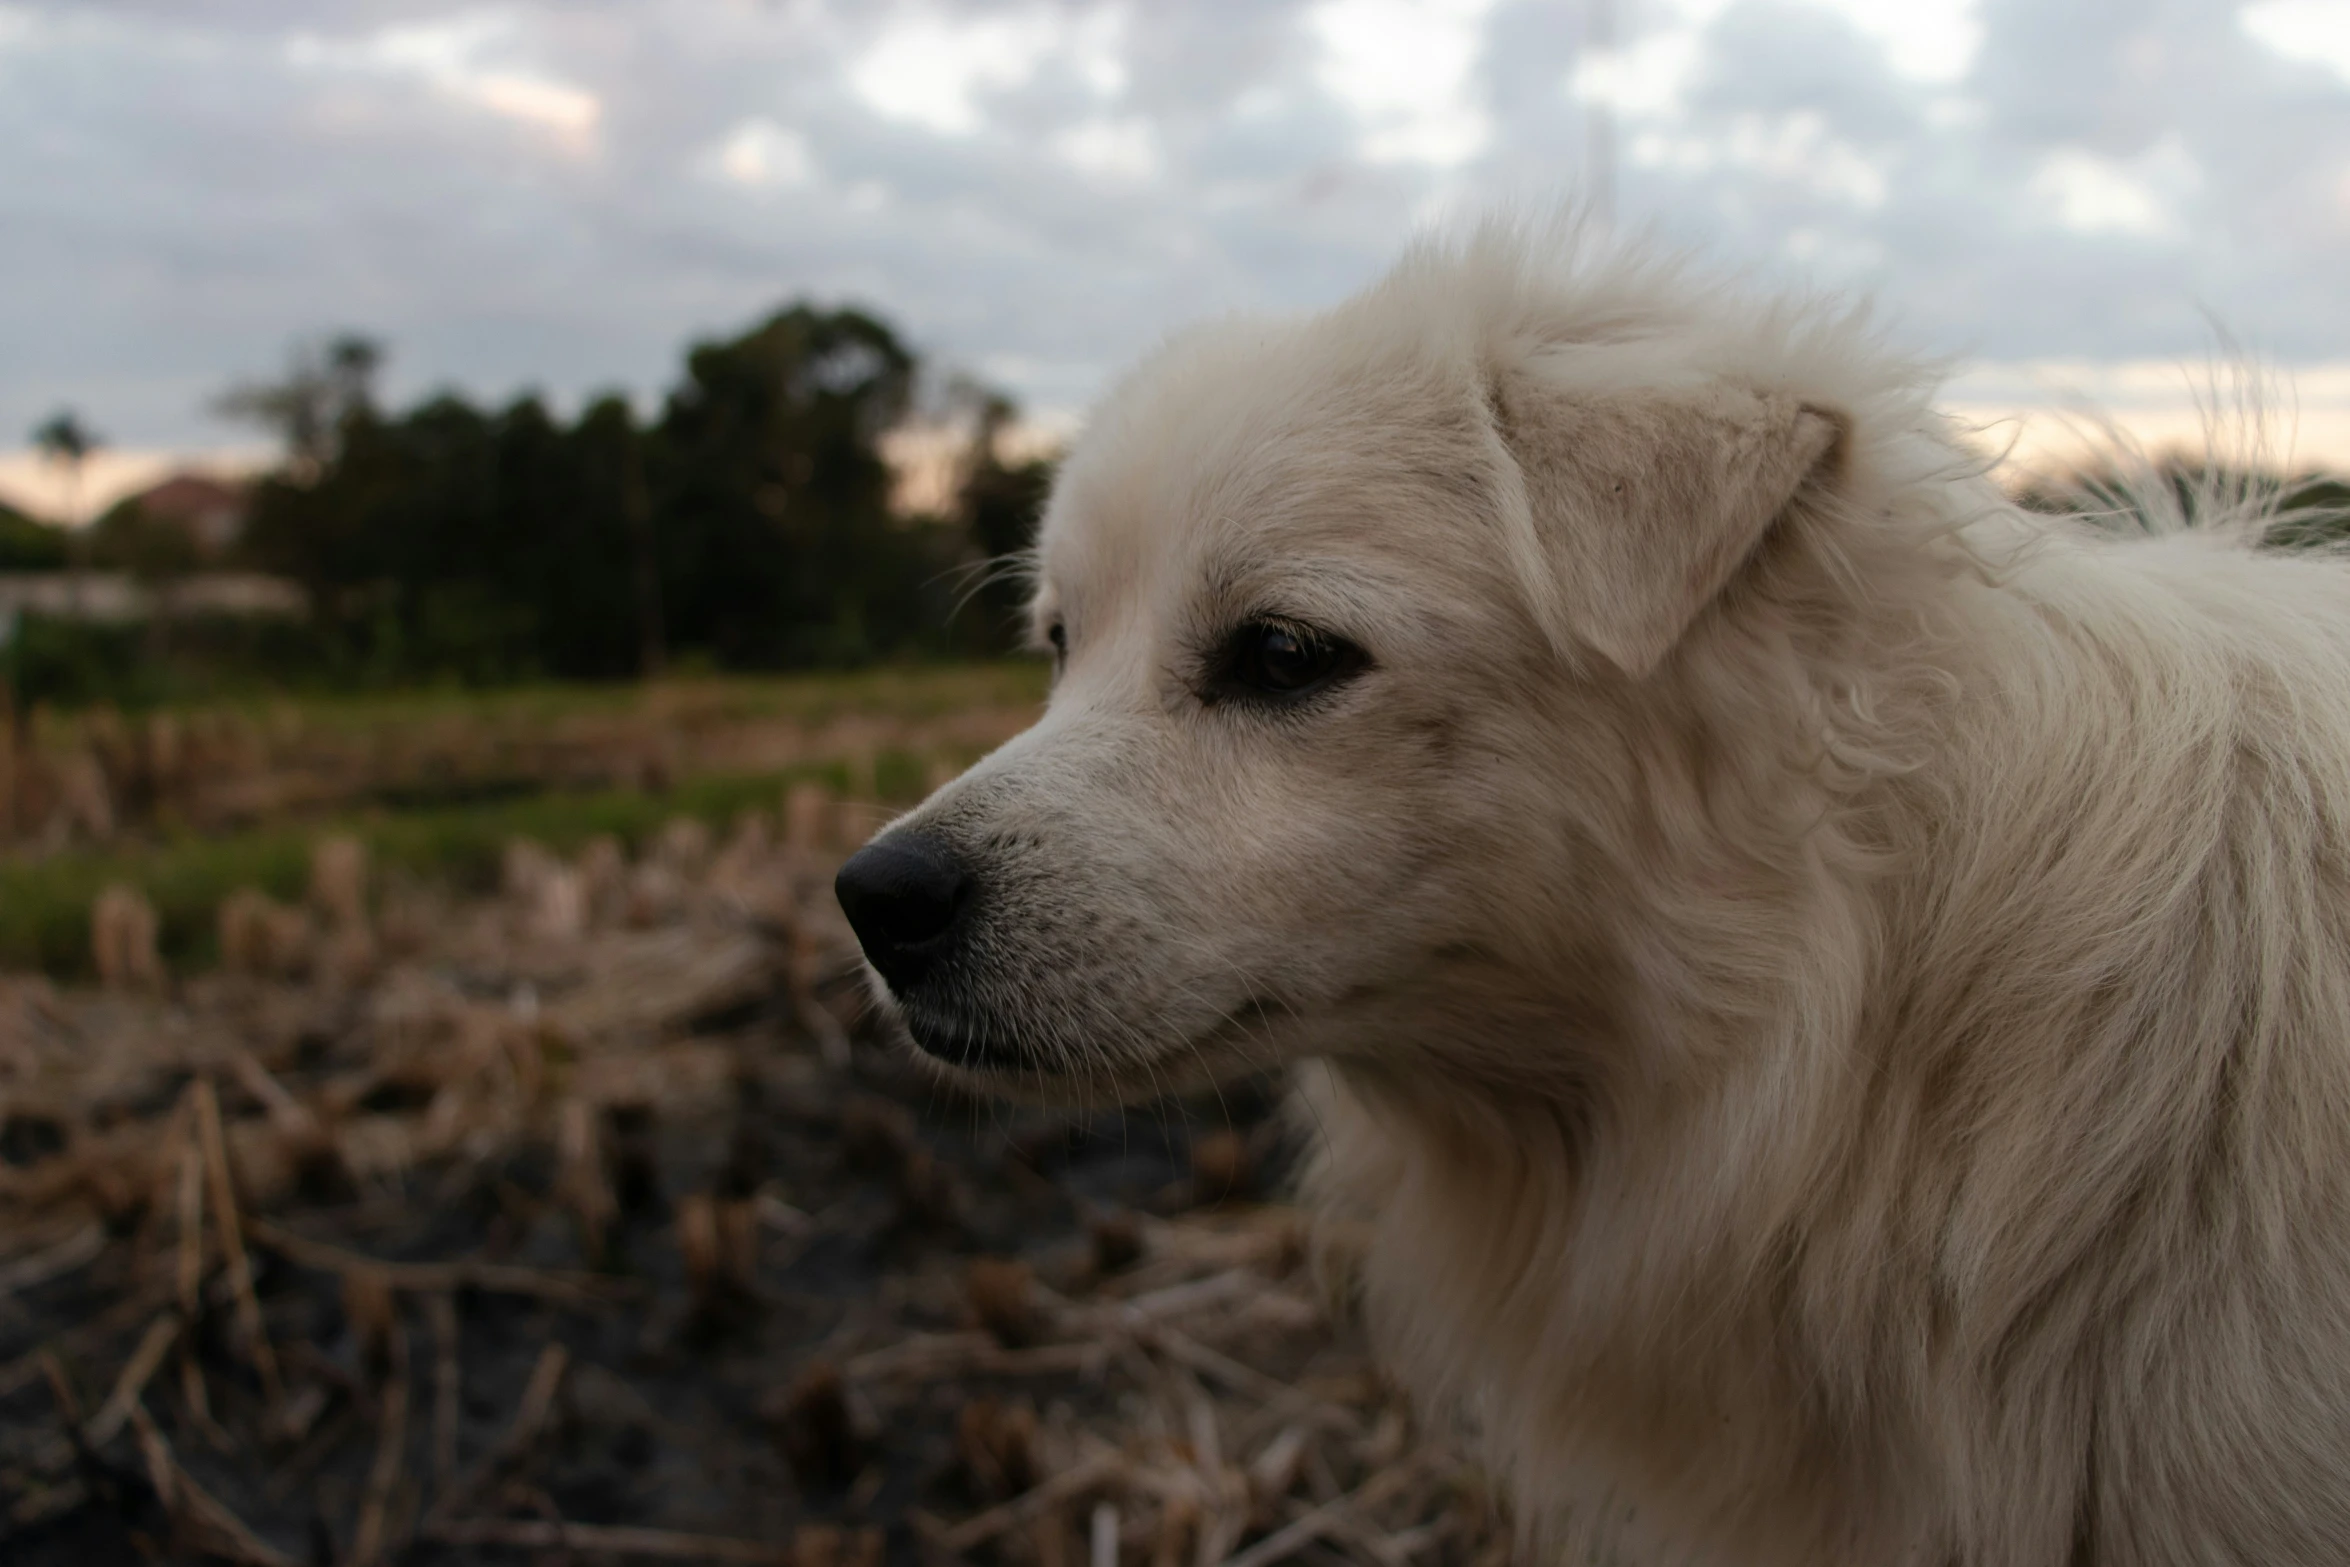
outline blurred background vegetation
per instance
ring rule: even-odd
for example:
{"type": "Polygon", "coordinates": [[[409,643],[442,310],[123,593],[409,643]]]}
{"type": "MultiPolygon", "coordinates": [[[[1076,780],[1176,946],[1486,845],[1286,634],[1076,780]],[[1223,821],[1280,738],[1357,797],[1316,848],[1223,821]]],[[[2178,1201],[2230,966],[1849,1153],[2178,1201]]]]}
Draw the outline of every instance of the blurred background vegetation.
{"type": "MultiPolygon", "coordinates": [[[[276,376],[231,387],[215,411],[269,432],[277,455],[266,471],[240,478],[193,472],[166,477],[76,528],[0,506],[0,967],[87,973],[89,909],[105,886],[131,886],[156,907],[167,961],[209,963],[214,906],[239,886],[290,895],[320,832],[356,836],[383,867],[477,890],[516,839],[568,852],[600,833],[635,851],[660,824],[683,817],[721,829],[815,780],[877,813],[910,799],[1027,723],[1044,688],[1040,665],[1003,662],[1020,640],[1016,555],[1031,542],[1052,467],[1013,439],[1019,412],[1006,396],[924,365],[891,324],[866,311],[793,303],[742,333],[693,345],[669,394],[649,414],[612,395],[565,415],[534,396],[487,408],[448,392],[393,409],[377,395],[387,347],[349,333],[298,348],[276,376]]],[[[33,437],[71,482],[104,439],[77,412],[60,410],[33,437]]]]}
{"type": "MultiPolygon", "coordinates": [[[[649,419],[617,395],[564,416],[533,396],[493,409],[444,393],[401,411],[381,406],[374,389],[386,348],[353,334],[296,353],[279,378],[233,388],[218,411],[269,430],[282,452],[276,467],[244,484],[184,476],[119,502],[84,529],[67,530],[0,508],[0,574],[61,573],[59,588],[9,613],[0,665],[10,705],[111,703],[128,709],[263,690],[345,691],[643,677],[669,672],[841,669],[883,661],[997,656],[1016,644],[1018,591],[993,564],[1027,544],[1050,477],[1048,460],[1004,452],[1017,411],[1007,398],[964,380],[934,378],[889,323],[868,312],[795,303],[738,336],[695,344],[662,405],[649,419]],[[139,612],[102,613],[63,585],[83,570],[138,596],[139,612]],[[928,433],[915,499],[887,444],[912,429],[928,433]],[[277,592],[222,593],[223,583],[265,577],[277,592]]],[[[36,435],[57,462],[78,463],[98,437],[63,413],[36,435]]]]}
{"type": "MultiPolygon", "coordinates": [[[[478,689],[525,682],[634,680],[678,673],[807,671],[1002,656],[1019,644],[1019,553],[1029,544],[1051,479],[1051,459],[1014,440],[1020,412],[1006,395],[924,364],[890,323],[870,311],[793,302],[739,335],[693,344],[672,389],[649,416],[616,394],[564,415],[533,395],[493,409],[444,391],[403,410],[383,407],[375,391],[388,348],[349,333],[296,349],[277,377],[235,385],[214,411],[269,432],[280,455],[272,468],[244,480],[185,473],[117,502],[83,528],[67,528],[0,506],[0,702],[19,717],[39,706],[142,708],[271,692],[374,692],[422,686],[478,689]]],[[[2286,479],[2159,459],[2027,487],[2019,498],[2038,509],[2096,513],[2127,529],[2261,493],[2281,515],[2278,543],[2330,544],[2350,533],[2350,484],[2323,474],[2286,479]]],[[[33,431],[36,443],[70,473],[103,439],[68,409],[33,431]]]]}
{"type": "MultiPolygon", "coordinates": [[[[215,411],[269,432],[275,462],[248,478],[175,474],[72,529],[0,507],[0,965],[86,972],[89,911],[105,886],[131,886],[155,908],[164,959],[201,966],[212,960],[212,910],[240,886],[290,897],[318,833],[357,837],[383,868],[479,890],[511,841],[569,850],[602,833],[634,853],[664,821],[691,817],[715,830],[813,780],[880,817],[1028,723],[1044,690],[1041,666],[1004,662],[1020,638],[1020,554],[1031,542],[1052,472],[1003,394],[925,364],[892,325],[872,312],[798,302],[738,334],[692,345],[668,394],[650,411],[609,395],[565,415],[534,396],[486,409],[450,392],[392,409],[377,395],[387,347],[350,333],[298,347],[275,376],[230,387],[215,411]]],[[[2350,485],[2147,459],[2022,491],[2023,503],[2141,529],[2257,497],[2281,518],[2277,543],[2326,546],[2350,537],[2350,485]]],[[[104,438],[63,409],[32,434],[70,480],[104,438]]]]}

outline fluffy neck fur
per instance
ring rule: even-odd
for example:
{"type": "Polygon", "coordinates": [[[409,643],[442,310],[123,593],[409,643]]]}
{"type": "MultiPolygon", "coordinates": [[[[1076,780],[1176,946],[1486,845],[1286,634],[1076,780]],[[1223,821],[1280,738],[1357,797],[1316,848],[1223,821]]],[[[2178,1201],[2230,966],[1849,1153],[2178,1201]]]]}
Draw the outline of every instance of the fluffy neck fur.
{"type": "MultiPolygon", "coordinates": [[[[1864,434],[1853,495],[1790,524],[1657,679],[1620,695],[1613,722],[1630,766],[1620,841],[1649,846],[1607,914],[1628,988],[1620,1039],[1521,1042],[1568,1063],[1554,1092],[1481,1092],[1464,1073],[1342,1060],[1317,1091],[1324,1161],[1311,1186],[1326,1213],[1374,1221],[1357,1278],[1373,1330],[1410,1382],[1473,1420],[1513,1487],[1527,1528],[1568,1560],[1909,1563],[2309,1561],[2350,1519],[2287,1517],[2227,1476],[2319,1462],[2297,1434],[2350,1408],[2346,1192],[2321,1151],[2350,1128],[2350,745],[2350,589],[2340,566],[2257,556],[2193,535],[2115,545],[2014,514],[1936,442],[1864,434]],[[2261,1359],[2260,1323],[2296,1311],[2335,1324],[2334,1354],[2308,1366],[2261,1359]],[[2204,1399],[2193,1421],[2138,1417],[2204,1399]]],[[[2298,1494],[2350,1495],[2339,1474],[2298,1494]]]]}

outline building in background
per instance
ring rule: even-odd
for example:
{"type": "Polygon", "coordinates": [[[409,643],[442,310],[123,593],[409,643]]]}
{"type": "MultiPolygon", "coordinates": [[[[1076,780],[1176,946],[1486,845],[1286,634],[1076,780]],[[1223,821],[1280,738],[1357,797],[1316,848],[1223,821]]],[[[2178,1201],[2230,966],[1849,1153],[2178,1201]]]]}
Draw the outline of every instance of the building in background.
{"type": "Polygon", "coordinates": [[[180,472],[128,497],[119,505],[136,509],[146,524],[173,526],[185,532],[199,556],[213,559],[226,553],[241,535],[249,510],[249,489],[243,483],[197,472],[180,472]]]}

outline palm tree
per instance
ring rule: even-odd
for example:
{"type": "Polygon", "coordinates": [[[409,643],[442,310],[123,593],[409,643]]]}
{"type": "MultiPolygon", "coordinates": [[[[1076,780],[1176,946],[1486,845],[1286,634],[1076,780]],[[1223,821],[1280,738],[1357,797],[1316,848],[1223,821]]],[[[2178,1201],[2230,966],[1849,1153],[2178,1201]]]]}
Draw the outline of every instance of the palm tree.
{"type": "Polygon", "coordinates": [[[88,543],[80,514],[80,494],[84,463],[104,442],[71,408],[61,408],[31,432],[32,442],[41,453],[64,471],[64,524],[67,530],[71,565],[69,581],[69,603],[77,619],[82,611],[83,582],[88,543]]]}
{"type": "Polygon", "coordinates": [[[374,382],[387,355],[381,344],[361,334],[344,332],[322,344],[299,344],[291,354],[283,380],[241,384],[216,399],[212,407],[219,415],[272,429],[284,440],[292,474],[304,484],[317,480],[337,454],[348,423],[372,410],[374,382]]]}

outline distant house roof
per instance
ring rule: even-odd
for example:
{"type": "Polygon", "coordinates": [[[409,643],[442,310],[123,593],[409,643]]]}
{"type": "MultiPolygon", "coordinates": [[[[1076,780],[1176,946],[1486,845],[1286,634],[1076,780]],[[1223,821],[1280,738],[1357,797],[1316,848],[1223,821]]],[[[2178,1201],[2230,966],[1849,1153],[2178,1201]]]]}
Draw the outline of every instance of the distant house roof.
{"type": "Polygon", "coordinates": [[[179,473],[129,498],[148,519],[175,523],[187,529],[201,549],[218,553],[234,541],[243,528],[248,508],[248,491],[244,485],[198,473],[179,473]]]}

